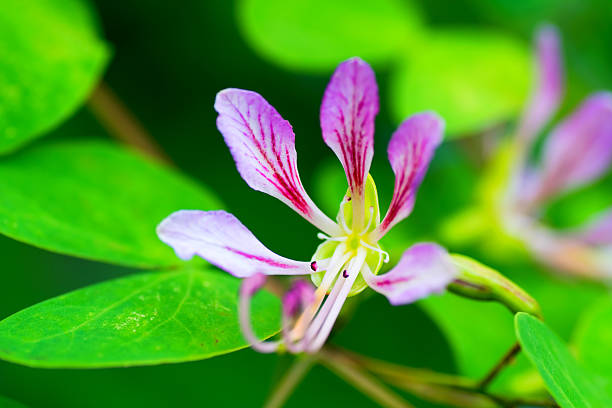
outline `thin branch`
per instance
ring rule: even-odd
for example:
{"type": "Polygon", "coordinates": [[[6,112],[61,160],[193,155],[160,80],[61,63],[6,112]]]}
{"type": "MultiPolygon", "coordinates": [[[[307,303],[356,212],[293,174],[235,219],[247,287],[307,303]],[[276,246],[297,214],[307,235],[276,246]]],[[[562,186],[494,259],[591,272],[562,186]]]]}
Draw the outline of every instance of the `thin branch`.
{"type": "Polygon", "coordinates": [[[303,379],[316,361],[316,356],[312,355],[307,355],[298,357],[282,378],[268,398],[263,408],[278,408],[282,407],[296,387],[303,379]]]}
{"type": "MultiPolygon", "coordinates": [[[[334,352],[377,375],[388,383],[406,391],[422,399],[434,402],[444,403],[450,406],[461,408],[491,408],[495,407],[514,408],[523,405],[538,407],[559,407],[553,400],[532,400],[520,398],[511,398],[491,393],[480,387],[482,383],[460,376],[435,372],[431,370],[407,367],[363,356],[341,349],[335,349],[334,352]]],[[[518,351],[511,352],[516,348],[514,347],[501,359],[507,363],[518,351]]],[[[493,370],[484,378],[489,378],[494,371],[498,373],[505,364],[496,365],[499,369],[493,370]]]]}
{"type": "Polygon", "coordinates": [[[171,164],[171,161],[154,139],[149,134],[143,126],[138,120],[105,83],[101,82],[93,92],[88,102],[88,106],[94,115],[111,136],[124,143],[133,147],[148,156],[156,160],[165,164],[171,164]]]}
{"type": "Polygon", "coordinates": [[[414,408],[412,405],[405,401],[398,395],[388,388],[374,377],[361,370],[353,361],[346,357],[329,349],[324,349],[319,352],[321,357],[320,362],[325,365],[339,376],[379,404],[384,407],[391,408],[414,408]]]}
{"type": "Polygon", "coordinates": [[[400,380],[413,381],[441,386],[470,389],[475,388],[477,383],[473,380],[460,376],[436,372],[432,370],[408,367],[364,356],[343,349],[337,351],[376,374],[388,378],[396,378],[400,380]]]}
{"type": "Polygon", "coordinates": [[[490,384],[497,376],[508,364],[512,362],[516,355],[520,352],[521,348],[520,344],[517,341],[506,353],[502,358],[489,372],[482,380],[478,382],[477,388],[483,390],[487,388],[490,384]]]}

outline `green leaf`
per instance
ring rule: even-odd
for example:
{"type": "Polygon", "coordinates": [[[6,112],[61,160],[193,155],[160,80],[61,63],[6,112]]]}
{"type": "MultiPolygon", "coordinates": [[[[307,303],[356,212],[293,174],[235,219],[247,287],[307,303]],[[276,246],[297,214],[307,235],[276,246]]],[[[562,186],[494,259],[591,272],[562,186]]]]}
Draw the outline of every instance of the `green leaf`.
{"type": "Polygon", "coordinates": [[[399,69],[393,74],[391,82],[391,98],[396,120],[401,121],[411,114],[425,110],[434,110],[446,120],[447,130],[451,137],[457,137],[472,132],[483,130],[506,120],[512,119],[519,113],[526,101],[527,91],[531,76],[529,54],[524,44],[511,37],[492,31],[460,29],[432,31],[430,38],[417,47],[408,50],[405,60],[399,69]]]}
{"type": "Polygon", "coordinates": [[[102,74],[109,57],[109,50],[99,35],[94,14],[87,4],[80,0],[39,0],[35,1],[5,0],[0,3],[0,88],[0,154],[11,151],[49,130],[73,113],[86,98],[102,74]]]}
{"type": "Polygon", "coordinates": [[[26,408],[26,406],[20,403],[8,398],[1,396],[0,397],[0,408],[26,408]]]}
{"type": "Polygon", "coordinates": [[[358,56],[373,64],[384,62],[394,57],[405,47],[408,42],[412,43],[419,36],[420,22],[419,14],[411,2],[398,0],[382,0],[375,2],[364,0],[341,0],[331,1],[321,0],[288,2],[280,0],[243,0],[238,3],[238,18],[244,35],[254,49],[268,59],[282,66],[292,69],[311,71],[328,71],[347,58],[358,56]]]}
{"type": "Polygon", "coordinates": [[[541,321],[525,313],[518,313],[515,318],[516,333],[523,350],[531,361],[535,365],[545,382],[549,391],[562,408],[606,408],[612,406],[612,401],[600,387],[594,382],[594,378],[584,370],[575,360],[559,337],[553,332],[541,321]]]}
{"type": "MultiPolygon", "coordinates": [[[[179,271],[139,274],[94,285],[48,300],[21,311],[0,322],[0,358],[27,366],[53,368],[88,368],[149,365],[199,360],[234,351],[248,346],[240,331],[237,313],[238,280],[220,271],[195,269],[188,267],[179,271]]],[[[278,331],[280,311],[278,299],[267,292],[260,292],[253,301],[253,324],[260,337],[269,337],[278,331]]]]}
{"type": "Polygon", "coordinates": [[[574,343],[576,345],[580,362],[588,369],[602,377],[610,394],[612,394],[612,354],[603,350],[609,350],[612,340],[612,297],[606,295],[586,311],[585,311],[575,334],[574,343]]]}
{"type": "Polygon", "coordinates": [[[155,232],[156,225],[172,212],[181,209],[215,209],[221,207],[214,195],[183,176],[110,143],[91,141],[45,143],[0,160],[0,232],[14,239],[55,252],[101,261],[135,267],[152,268],[175,265],[181,262],[169,247],[160,242],[155,232]]]}

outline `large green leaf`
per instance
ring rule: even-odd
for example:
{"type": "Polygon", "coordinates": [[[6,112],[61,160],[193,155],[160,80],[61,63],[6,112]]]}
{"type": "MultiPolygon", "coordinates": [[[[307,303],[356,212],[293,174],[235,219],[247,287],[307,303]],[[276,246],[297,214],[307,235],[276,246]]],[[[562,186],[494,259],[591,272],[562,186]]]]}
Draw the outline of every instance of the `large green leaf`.
{"type": "Polygon", "coordinates": [[[180,262],[171,249],[159,241],[155,232],[156,225],[171,212],[181,209],[217,209],[221,206],[211,193],[184,177],[110,143],[90,141],[52,143],[34,147],[0,160],[0,232],[12,238],[52,251],[85,258],[136,267],[164,267],[180,262]]]}
{"type": "Polygon", "coordinates": [[[531,361],[535,365],[546,384],[549,391],[562,408],[607,408],[612,406],[612,401],[589,373],[585,371],[575,360],[559,337],[553,332],[541,321],[525,313],[518,313],[515,319],[516,332],[523,350],[531,361]]]}
{"type": "Polygon", "coordinates": [[[0,153],[11,151],[53,127],[72,113],[85,99],[102,74],[109,55],[108,49],[98,34],[97,25],[92,11],[83,0],[3,0],[0,4],[0,87],[0,153]]]}
{"type": "Polygon", "coordinates": [[[529,54],[525,45],[511,37],[495,32],[489,32],[484,30],[449,29],[433,31],[428,39],[419,46],[407,49],[404,62],[392,77],[391,94],[395,117],[399,121],[416,112],[427,110],[434,110],[446,120],[448,133],[453,137],[484,129],[505,120],[513,119],[525,103],[531,75],[529,54]]]}
{"type": "MultiPolygon", "coordinates": [[[[238,280],[220,271],[186,267],[180,271],[139,274],[94,285],[40,303],[17,313],[0,322],[0,358],[16,363],[37,367],[88,368],[146,365],[199,360],[234,351],[247,346],[240,330],[237,314],[238,280]]],[[[253,324],[258,334],[264,338],[273,335],[279,328],[280,305],[277,298],[263,291],[253,301],[253,324]]]]}
{"type": "Polygon", "coordinates": [[[581,362],[586,367],[595,373],[601,376],[608,390],[612,395],[612,356],[608,351],[612,344],[612,297],[607,295],[585,312],[578,328],[575,334],[574,342],[577,347],[578,355],[581,362]]]}
{"type": "Polygon", "coordinates": [[[367,0],[342,0],[330,1],[324,0],[304,1],[260,0],[242,0],[238,3],[239,21],[246,39],[260,54],[278,64],[293,69],[314,71],[319,70],[327,71],[334,68],[339,62],[354,56],[359,56],[371,63],[383,62],[397,55],[407,43],[412,43],[419,35],[420,21],[419,14],[410,1],[390,0],[381,0],[374,2],[367,0]]]}

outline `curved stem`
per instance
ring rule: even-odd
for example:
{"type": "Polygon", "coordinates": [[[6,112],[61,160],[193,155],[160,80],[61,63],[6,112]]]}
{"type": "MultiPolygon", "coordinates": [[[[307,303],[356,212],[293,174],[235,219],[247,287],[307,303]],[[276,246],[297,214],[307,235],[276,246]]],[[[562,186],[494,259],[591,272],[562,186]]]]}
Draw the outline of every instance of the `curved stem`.
{"type": "Polygon", "coordinates": [[[283,406],[297,386],[303,379],[316,361],[317,357],[313,355],[303,355],[305,356],[298,357],[291,367],[287,371],[268,398],[263,408],[279,408],[283,406]]]}
{"type": "Polygon", "coordinates": [[[351,361],[358,367],[363,367],[383,379],[390,384],[406,391],[422,399],[440,403],[459,408],[514,408],[524,405],[539,407],[560,407],[551,399],[539,400],[531,400],[524,398],[508,397],[489,392],[481,386],[487,385],[518,352],[515,345],[512,348],[482,381],[476,381],[460,376],[440,373],[425,369],[407,367],[363,356],[344,350],[336,349],[335,353],[351,361]]]}
{"type": "Polygon", "coordinates": [[[391,408],[414,408],[412,405],[405,401],[399,396],[374,377],[360,369],[360,367],[351,360],[341,354],[329,349],[324,348],[318,353],[321,357],[320,362],[325,365],[332,371],[376,402],[384,407],[391,408]]]}
{"type": "Polygon", "coordinates": [[[133,147],[142,153],[164,164],[171,164],[171,161],[154,139],[150,135],[143,126],[110,88],[102,81],[91,95],[88,104],[91,111],[101,124],[111,136],[124,143],[133,147]]]}
{"type": "Polygon", "coordinates": [[[515,356],[520,352],[521,348],[520,344],[517,341],[506,353],[502,358],[489,372],[482,380],[478,382],[477,388],[483,390],[487,388],[490,384],[497,376],[508,364],[512,362],[515,356]]]}

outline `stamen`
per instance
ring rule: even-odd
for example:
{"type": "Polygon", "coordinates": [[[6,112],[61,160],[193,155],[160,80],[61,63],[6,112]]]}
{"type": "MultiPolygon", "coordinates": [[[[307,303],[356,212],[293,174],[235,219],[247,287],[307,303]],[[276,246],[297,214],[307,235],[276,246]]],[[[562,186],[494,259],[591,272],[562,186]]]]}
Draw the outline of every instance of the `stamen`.
{"type": "Polygon", "coordinates": [[[369,207],[369,212],[370,214],[368,222],[366,226],[362,231],[360,234],[361,235],[367,232],[369,229],[372,223],[374,216],[373,217],[374,211],[374,207],[372,206],[369,207]]]}
{"type": "Polygon", "coordinates": [[[239,309],[239,320],[243,335],[253,348],[263,353],[271,353],[277,350],[281,342],[279,341],[261,341],[256,335],[251,325],[250,312],[250,308],[251,298],[259,291],[266,281],[266,277],[264,274],[258,273],[243,280],[240,290],[239,309]]]}
{"type": "Polygon", "coordinates": [[[358,250],[357,254],[350,262],[348,269],[348,278],[341,281],[337,281],[330,295],[321,310],[322,319],[318,314],[317,321],[320,317],[321,324],[315,324],[316,322],[311,326],[305,336],[306,345],[305,348],[307,352],[315,352],[320,349],[330,333],[344,303],[357,277],[359,272],[364,264],[367,253],[365,250],[358,250]]]}
{"type": "Polygon", "coordinates": [[[345,197],[340,206],[340,209],[338,217],[338,221],[341,227],[343,228],[347,235],[349,235],[352,233],[352,229],[347,226],[344,211],[344,204],[349,201],[350,201],[350,197],[348,197],[348,199],[345,197]]]}
{"type": "Polygon", "coordinates": [[[316,237],[322,240],[335,241],[341,242],[346,240],[348,238],[346,237],[331,237],[323,233],[319,232],[316,237]]]}
{"type": "Polygon", "coordinates": [[[388,263],[390,259],[390,257],[389,253],[379,248],[373,247],[375,246],[370,245],[362,240],[360,240],[360,244],[365,247],[379,253],[380,254],[385,257],[384,262],[384,263],[388,263]]]}
{"type": "Polygon", "coordinates": [[[310,266],[313,272],[322,272],[327,270],[329,265],[332,258],[330,258],[332,257],[328,258],[312,261],[310,266]]]}
{"type": "Polygon", "coordinates": [[[314,300],[311,304],[302,314],[298,319],[291,334],[291,339],[298,339],[302,338],[310,323],[317,312],[330,287],[343,265],[346,263],[350,256],[350,254],[345,253],[346,248],[345,244],[339,244],[329,262],[327,270],[319,287],[316,291],[314,296],[314,300]]]}
{"type": "Polygon", "coordinates": [[[282,328],[282,336],[285,347],[291,352],[296,353],[303,351],[303,347],[298,343],[294,343],[294,339],[291,338],[291,327],[298,312],[307,308],[314,299],[314,291],[311,285],[301,280],[299,280],[294,283],[292,287],[286,294],[283,299],[282,328]]]}

